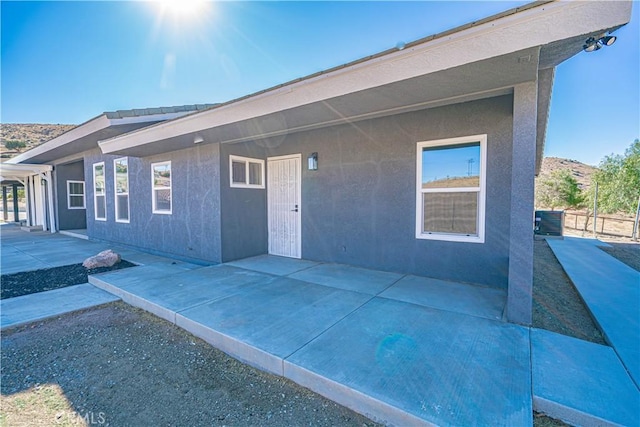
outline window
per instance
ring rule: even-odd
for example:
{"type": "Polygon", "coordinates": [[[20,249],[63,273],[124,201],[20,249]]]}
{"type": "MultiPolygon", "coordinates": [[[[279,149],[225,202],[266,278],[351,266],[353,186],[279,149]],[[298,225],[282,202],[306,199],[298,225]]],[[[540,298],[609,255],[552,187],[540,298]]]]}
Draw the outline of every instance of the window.
{"type": "Polygon", "coordinates": [[[129,223],[129,197],[128,174],[128,158],[114,159],[115,209],[115,214],[116,222],[129,223]]]}
{"type": "Polygon", "coordinates": [[[85,209],[85,185],[83,181],[73,181],[67,180],[67,189],[68,209],[85,209]]]}
{"type": "Polygon", "coordinates": [[[151,164],[152,172],[152,195],[153,213],[162,214],[172,214],[171,193],[171,161],[166,162],[156,163],[151,164]]]}
{"type": "Polygon", "coordinates": [[[105,176],[104,162],[103,162],[93,164],[94,195],[95,220],[106,220],[106,199],[105,176]]]}
{"type": "Polygon", "coordinates": [[[264,181],[264,160],[241,157],[232,155],[230,158],[230,183],[231,187],[246,188],[265,188],[264,181]]]}
{"type": "Polygon", "coordinates": [[[486,144],[486,134],[468,137],[417,143],[417,188],[416,211],[416,238],[453,241],[484,243],[486,144]]]}

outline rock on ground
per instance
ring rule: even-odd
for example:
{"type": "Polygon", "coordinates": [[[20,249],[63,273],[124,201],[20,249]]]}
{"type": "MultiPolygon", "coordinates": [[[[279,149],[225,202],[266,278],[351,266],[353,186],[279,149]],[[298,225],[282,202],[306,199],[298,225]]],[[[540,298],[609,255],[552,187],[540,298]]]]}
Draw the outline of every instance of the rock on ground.
{"type": "Polygon", "coordinates": [[[103,267],[110,267],[120,262],[121,260],[121,256],[110,249],[101,252],[94,256],[88,258],[83,262],[83,266],[88,269],[93,269],[103,267]]]}

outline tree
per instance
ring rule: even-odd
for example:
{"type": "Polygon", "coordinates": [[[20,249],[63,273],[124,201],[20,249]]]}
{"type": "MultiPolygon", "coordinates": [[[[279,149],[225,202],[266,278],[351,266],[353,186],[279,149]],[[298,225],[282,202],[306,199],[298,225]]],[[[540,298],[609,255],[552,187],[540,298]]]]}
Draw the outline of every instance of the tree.
{"type": "Polygon", "coordinates": [[[547,207],[552,209],[559,207],[566,209],[577,209],[583,207],[586,198],[579,186],[578,182],[572,175],[570,171],[565,169],[554,170],[549,177],[540,181],[536,188],[536,205],[542,207],[547,207]]]}
{"type": "Polygon", "coordinates": [[[26,143],[22,141],[12,140],[8,140],[4,142],[6,149],[19,151],[22,149],[26,148],[26,143]]]}
{"type": "MultiPolygon", "coordinates": [[[[598,211],[605,213],[613,213],[622,212],[631,214],[635,213],[640,193],[640,140],[636,139],[625,152],[624,155],[610,155],[605,157],[601,162],[598,171],[592,176],[592,190],[598,183],[598,211]]],[[[590,199],[593,200],[594,195],[592,191],[589,195],[590,199]]]]}

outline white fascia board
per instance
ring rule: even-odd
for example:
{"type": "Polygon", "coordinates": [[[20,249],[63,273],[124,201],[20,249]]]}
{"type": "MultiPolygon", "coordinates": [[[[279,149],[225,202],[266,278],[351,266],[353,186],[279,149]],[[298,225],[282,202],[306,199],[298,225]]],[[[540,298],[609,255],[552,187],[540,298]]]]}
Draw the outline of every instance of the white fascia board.
{"type": "Polygon", "coordinates": [[[22,163],[36,156],[56,149],[66,144],[109,126],[109,119],[103,114],[80,125],[57,137],[8,160],[6,163],[10,163],[17,164],[22,163]]]}
{"type": "Polygon", "coordinates": [[[194,111],[181,111],[183,112],[165,113],[146,115],[125,117],[121,118],[109,119],[103,114],[80,125],[61,135],[7,161],[7,163],[19,164],[36,156],[56,149],[66,144],[91,134],[112,126],[151,122],[156,122],[170,120],[194,113],[194,111]]]}
{"type": "Polygon", "coordinates": [[[411,47],[337,69],[248,97],[199,113],[169,122],[163,123],[99,142],[102,152],[108,153],[208,129],[281,111],[420,76],[495,57],[597,31],[622,25],[629,21],[631,10],[631,0],[619,2],[571,1],[559,1],[535,7],[458,31],[411,47]]]}
{"type": "Polygon", "coordinates": [[[52,171],[52,165],[26,164],[16,164],[0,163],[0,175],[2,178],[2,180],[19,178],[19,179],[23,179],[26,177],[52,171]]]}
{"type": "Polygon", "coordinates": [[[134,116],[121,118],[109,119],[111,125],[122,125],[139,123],[152,122],[164,121],[176,119],[187,115],[195,113],[195,111],[180,111],[182,112],[166,113],[154,114],[148,115],[134,116]]]}

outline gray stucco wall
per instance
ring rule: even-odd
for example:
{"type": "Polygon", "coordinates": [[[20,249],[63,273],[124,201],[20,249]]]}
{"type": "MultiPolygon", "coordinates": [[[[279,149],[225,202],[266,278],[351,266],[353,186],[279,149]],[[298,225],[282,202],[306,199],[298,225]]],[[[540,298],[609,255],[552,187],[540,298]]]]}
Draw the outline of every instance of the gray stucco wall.
{"type": "Polygon", "coordinates": [[[508,273],[511,188],[512,122],[512,96],[494,98],[442,107],[289,135],[274,141],[253,142],[223,146],[221,152],[221,183],[223,238],[223,259],[228,260],[267,252],[266,191],[229,189],[228,154],[234,154],[265,159],[270,156],[301,153],[303,160],[302,185],[302,257],[306,259],[347,264],[506,288],[508,273]],[[484,244],[415,239],[416,142],[487,133],[487,156],[486,235],[484,244]],[[318,171],[308,171],[306,165],[307,155],[318,151],[319,167],[318,171]]]}
{"type": "Polygon", "coordinates": [[[517,85],[514,89],[514,114],[513,129],[514,139],[512,155],[513,172],[512,177],[512,183],[513,193],[518,196],[512,198],[510,209],[514,217],[510,225],[510,245],[509,284],[506,314],[509,321],[531,326],[532,320],[533,253],[533,222],[535,158],[536,153],[537,105],[537,98],[538,88],[536,82],[517,85]]]}
{"type": "MultiPolygon", "coordinates": [[[[68,194],[67,187],[67,181],[85,181],[83,161],[82,160],[71,163],[55,165],[55,176],[58,222],[58,228],[61,230],[82,229],[86,228],[86,209],[68,209],[68,203],[67,198],[68,194]]],[[[86,186],[85,188],[85,198],[86,196],[86,186]]]]}
{"type": "Polygon", "coordinates": [[[220,183],[222,206],[221,214],[222,252],[222,258],[224,262],[258,255],[267,253],[268,249],[267,222],[267,196],[266,189],[242,188],[230,188],[229,154],[252,158],[265,159],[267,154],[262,145],[252,143],[247,144],[221,145],[221,176],[220,183]]]}
{"type": "Polygon", "coordinates": [[[122,156],[103,155],[98,149],[85,155],[85,173],[87,177],[87,227],[90,238],[121,243],[156,253],[165,254],[185,259],[217,262],[221,262],[220,237],[220,206],[219,187],[220,157],[218,144],[207,144],[184,150],[143,158],[128,157],[129,161],[130,223],[119,223],[115,221],[114,180],[114,169],[113,160],[122,156]],[[151,163],[171,160],[172,215],[152,214],[151,163]],[[92,164],[105,161],[107,221],[96,221],[94,215],[93,184],[92,164]]]}

